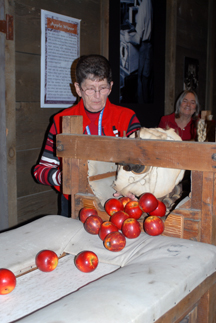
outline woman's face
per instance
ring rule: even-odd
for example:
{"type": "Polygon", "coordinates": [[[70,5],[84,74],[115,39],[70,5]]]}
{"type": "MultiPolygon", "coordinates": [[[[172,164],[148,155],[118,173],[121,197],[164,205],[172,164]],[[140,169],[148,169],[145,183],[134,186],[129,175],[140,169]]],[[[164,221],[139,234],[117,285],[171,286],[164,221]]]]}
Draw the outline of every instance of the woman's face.
{"type": "Polygon", "coordinates": [[[187,93],[184,98],[181,104],[180,109],[180,115],[189,116],[191,117],[194,113],[196,109],[196,101],[195,97],[193,93],[187,93]]]}
{"type": "Polygon", "coordinates": [[[112,88],[113,82],[109,84],[106,79],[99,81],[94,81],[90,79],[85,79],[80,86],[78,83],[75,83],[75,86],[77,94],[83,99],[84,105],[87,110],[91,112],[96,112],[102,110],[105,106],[107,98],[108,97],[110,93],[112,88]],[[90,95],[89,93],[90,90],[90,95]]]}

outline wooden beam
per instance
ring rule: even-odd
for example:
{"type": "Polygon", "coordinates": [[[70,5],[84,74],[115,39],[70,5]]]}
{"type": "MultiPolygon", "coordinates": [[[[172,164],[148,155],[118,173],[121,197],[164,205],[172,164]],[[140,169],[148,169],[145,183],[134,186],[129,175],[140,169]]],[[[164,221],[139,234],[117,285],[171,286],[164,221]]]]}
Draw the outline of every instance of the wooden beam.
{"type": "MultiPolygon", "coordinates": [[[[1,187],[2,193],[0,202],[1,206],[0,215],[0,229],[4,229],[17,224],[17,194],[16,171],[16,125],[15,118],[16,114],[15,105],[15,45],[14,40],[6,40],[6,34],[0,33],[0,72],[1,78],[0,89],[0,98],[1,106],[0,111],[1,117],[0,125],[1,123],[1,159],[0,173],[2,182],[1,187]]],[[[0,0],[0,12],[1,14],[0,19],[5,20],[7,13],[14,18],[14,1],[0,0]]]]}
{"type": "MultiPolygon", "coordinates": [[[[83,130],[83,117],[81,116],[72,116],[74,117],[69,116],[65,116],[63,117],[62,126],[62,132],[64,133],[73,134],[71,133],[78,134],[82,134],[83,130]]],[[[71,194],[71,182],[72,184],[71,177],[71,165],[72,161],[71,158],[63,158],[62,163],[63,174],[62,175],[62,182],[63,190],[64,194],[71,194]]]]}
{"type": "Polygon", "coordinates": [[[95,160],[119,163],[126,162],[128,163],[169,168],[186,169],[192,170],[216,172],[216,148],[215,144],[207,143],[187,142],[137,139],[108,137],[88,136],[88,138],[84,135],[71,135],[59,134],[57,137],[57,157],[68,157],[80,159],[95,160]]]}
{"type": "Polygon", "coordinates": [[[174,103],[176,98],[175,89],[176,79],[175,81],[176,71],[176,41],[177,7],[177,0],[166,0],[166,13],[167,17],[166,22],[166,43],[165,62],[166,60],[165,69],[165,114],[169,114],[173,112],[174,103]]]}
{"type": "MultiPolygon", "coordinates": [[[[1,74],[0,81],[0,148],[0,176],[1,180],[0,191],[0,206],[1,204],[0,213],[0,230],[8,228],[8,200],[7,177],[7,156],[6,152],[7,148],[6,135],[6,117],[5,86],[5,34],[0,32],[0,76],[1,74]]],[[[4,0],[0,0],[0,20],[5,20],[5,9],[4,0]]]]}
{"type": "Polygon", "coordinates": [[[202,208],[201,229],[201,241],[206,243],[213,244],[214,244],[212,240],[212,231],[213,229],[212,222],[213,216],[212,218],[213,212],[213,194],[214,190],[213,185],[213,173],[203,172],[203,179],[202,200],[202,208]]]}
{"type": "Polygon", "coordinates": [[[109,0],[100,0],[100,15],[101,13],[100,22],[100,31],[101,29],[100,36],[100,54],[104,56],[108,59],[109,59],[109,0]]]}
{"type": "MultiPolygon", "coordinates": [[[[68,194],[71,195],[71,217],[74,218],[75,216],[75,195],[79,190],[79,160],[72,158],[67,157],[69,158],[63,158],[62,164],[62,168],[63,174],[62,172],[63,190],[64,194],[68,194]]],[[[64,116],[63,119],[62,125],[62,129],[63,133],[71,133],[82,134],[83,132],[83,117],[81,116],[64,116]]]]}

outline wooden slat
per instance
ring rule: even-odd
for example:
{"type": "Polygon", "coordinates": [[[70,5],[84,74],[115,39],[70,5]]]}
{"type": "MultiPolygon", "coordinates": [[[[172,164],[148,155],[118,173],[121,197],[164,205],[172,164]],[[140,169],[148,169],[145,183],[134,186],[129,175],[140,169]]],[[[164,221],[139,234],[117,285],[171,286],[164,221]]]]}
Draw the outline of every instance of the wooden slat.
{"type": "Polygon", "coordinates": [[[29,101],[35,101],[35,102],[39,101],[40,95],[40,55],[34,55],[23,53],[16,53],[16,101],[20,101],[24,102],[29,101]]]}
{"type": "Polygon", "coordinates": [[[40,44],[41,38],[41,30],[40,26],[41,22],[40,15],[40,7],[36,7],[34,3],[31,3],[31,5],[25,5],[16,1],[15,2],[16,24],[16,40],[15,44],[16,46],[16,51],[23,52],[38,54],[41,55],[41,48],[40,44]]]}
{"type": "Polygon", "coordinates": [[[165,76],[165,115],[172,113],[176,97],[175,89],[176,79],[176,49],[177,41],[176,37],[177,17],[177,0],[173,1],[174,0],[167,0],[166,11],[166,16],[170,18],[166,20],[166,53],[165,76]]]}
{"type": "MultiPolygon", "coordinates": [[[[182,208],[178,208],[172,211],[171,215],[181,217],[184,223],[182,227],[182,232],[177,236],[180,238],[188,239],[198,241],[200,241],[201,237],[201,210],[189,209],[185,209],[185,203],[182,208]]],[[[165,222],[166,225],[168,230],[170,230],[170,234],[167,235],[172,236],[175,232],[173,227],[173,223],[168,221],[168,223],[165,222]]],[[[169,219],[169,215],[167,219],[169,219]]]]}
{"type": "Polygon", "coordinates": [[[196,8],[193,19],[198,22],[199,20],[199,27],[202,32],[197,32],[197,24],[191,24],[190,19],[191,15],[190,17],[191,1],[185,1],[181,8],[181,10],[177,10],[177,17],[178,27],[176,31],[177,35],[175,34],[178,40],[178,45],[184,48],[188,48],[199,51],[204,50],[206,42],[207,28],[206,20],[208,19],[208,7],[202,6],[200,1],[196,1],[196,8]],[[188,37],[185,37],[187,30],[190,30],[188,37]],[[202,43],[202,49],[199,48],[202,43]]]}
{"type": "Polygon", "coordinates": [[[44,215],[58,214],[58,204],[57,193],[53,190],[49,190],[46,192],[44,192],[20,198],[19,197],[17,201],[18,215],[18,223],[23,223],[26,221],[32,220],[44,215]]]}
{"type": "Polygon", "coordinates": [[[89,177],[89,181],[94,181],[103,179],[108,178],[114,176],[118,175],[117,174],[117,172],[115,171],[111,172],[109,172],[101,174],[99,174],[92,176],[89,177]]]}
{"type": "MultiPolygon", "coordinates": [[[[0,145],[1,149],[0,158],[0,176],[1,180],[0,191],[0,202],[1,206],[0,211],[0,230],[8,229],[9,225],[8,204],[8,188],[7,167],[7,134],[8,130],[6,127],[6,117],[7,113],[6,104],[5,89],[6,91],[5,84],[5,79],[6,75],[5,66],[5,46],[6,38],[4,33],[0,32],[0,76],[0,117],[0,145]]],[[[4,2],[0,1],[0,20],[5,20],[5,6],[4,2]]],[[[17,222],[15,221],[14,225],[17,222]]]]}
{"type": "Polygon", "coordinates": [[[118,163],[125,162],[150,166],[166,167],[173,168],[184,169],[216,172],[216,160],[212,160],[216,153],[216,148],[215,144],[208,143],[188,142],[184,142],[152,140],[107,137],[89,136],[87,141],[85,135],[71,135],[59,134],[57,137],[57,155],[60,157],[69,157],[81,159],[96,160],[114,162],[118,163]],[[188,154],[190,151],[190,158],[185,158],[188,154]],[[95,149],[97,146],[97,154],[95,154],[95,149]]]}
{"type": "Polygon", "coordinates": [[[165,221],[164,226],[164,231],[162,235],[174,237],[183,238],[184,224],[184,220],[183,216],[176,215],[174,214],[170,214],[165,221]]]}
{"type": "Polygon", "coordinates": [[[78,217],[80,209],[84,207],[87,207],[92,208],[97,210],[98,214],[104,221],[108,221],[110,217],[109,216],[105,211],[100,209],[98,203],[99,205],[99,201],[94,195],[84,194],[78,194],[80,193],[76,194],[75,199],[76,210],[75,215],[76,213],[76,218],[78,217]]]}
{"type": "MultiPolygon", "coordinates": [[[[7,138],[7,151],[5,151],[7,158],[7,168],[8,202],[8,206],[9,226],[17,225],[17,198],[16,163],[16,116],[15,101],[17,90],[15,86],[15,38],[13,35],[13,40],[5,40],[5,90],[6,116],[7,138]]],[[[10,1],[5,1],[5,13],[10,15],[14,17],[14,3],[10,1]]],[[[14,34],[14,27],[13,32],[14,34]]]]}
{"type": "Polygon", "coordinates": [[[213,191],[214,187],[213,186],[213,173],[204,172],[203,175],[203,180],[202,201],[202,210],[201,231],[201,241],[207,243],[212,244],[212,229],[213,231],[212,224],[212,217],[213,191]]]}
{"type": "Polygon", "coordinates": [[[86,160],[80,160],[79,169],[79,192],[85,193],[89,193],[93,194],[93,192],[91,188],[90,187],[88,180],[88,175],[87,177],[88,171],[88,161],[86,160]]]}
{"type": "Polygon", "coordinates": [[[71,162],[71,172],[70,170],[71,178],[71,192],[70,190],[71,198],[71,216],[72,218],[76,218],[75,211],[75,193],[76,195],[79,191],[79,160],[75,159],[72,159],[71,162]]]}
{"type": "Polygon", "coordinates": [[[44,191],[52,190],[53,189],[49,186],[40,184],[33,178],[32,172],[34,165],[36,165],[37,160],[40,153],[40,149],[34,149],[30,150],[26,150],[18,151],[17,154],[17,198],[24,197],[28,195],[30,195],[40,193],[44,191]]]}
{"type": "Polygon", "coordinates": [[[64,116],[62,119],[62,133],[73,134],[83,134],[83,116],[80,116],[77,115],[73,116],[64,116]]]}
{"type": "Polygon", "coordinates": [[[215,323],[216,317],[215,294],[216,296],[216,283],[214,284],[212,284],[212,285],[208,291],[203,295],[199,303],[198,312],[198,318],[196,323],[202,323],[206,322],[211,323],[215,323]]]}
{"type": "MultiPolygon", "coordinates": [[[[199,301],[202,296],[211,288],[215,288],[216,280],[216,272],[207,278],[184,298],[175,306],[161,317],[161,318],[154,322],[157,323],[179,322],[180,322],[180,320],[184,318],[193,308],[199,301]]],[[[198,307],[198,319],[199,317],[198,323],[211,323],[215,322],[215,315],[214,317],[216,307],[214,307],[214,311],[210,313],[205,312],[201,319],[199,315],[203,312],[202,311],[201,307],[199,312],[199,305],[198,307]]]]}
{"type": "Polygon", "coordinates": [[[191,174],[191,208],[201,209],[202,205],[202,193],[203,177],[202,172],[194,171],[191,174]]]}
{"type": "Polygon", "coordinates": [[[213,214],[216,215],[216,176],[214,173],[213,184],[213,189],[214,187],[213,192],[213,214]]]}
{"type": "Polygon", "coordinates": [[[177,208],[172,211],[172,215],[173,214],[184,216],[185,219],[189,219],[189,220],[191,219],[195,221],[200,221],[201,219],[201,211],[199,210],[190,209],[186,209],[182,207],[181,208],[177,208]]]}
{"type": "Polygon", "coordinates": [[[103,17],[103,19],[100,19],[100,31],[101,29],[100,36],[101,36],[100,39],[101,44],[100,49],[101,55],[105,56],[108,60],[109,58],[109,0],[100,0],[101,13],[101,17],[103,17]]]}
{"type": "Polygon", "coordinates": [[[40,106],[40,102],[17,102],[16,105],[16,150],[26,150],[28,153],[30,149],[40,149],[37,158],[38,159],[42,144],[45,138],[45,134],[46,134],[50,125],[50,117],[51,115],[60,111],[61,110],[57,108],[41,109],[40,106]]]}
{"type": "MultiPolygon", "coordinates": [[[[75,182],[77,186],[75,192],[78,192],[79,184],[79,180],[78,175],[79,171],[78,166],[78,161],[73,160],[73,164],[75,168],[76,169],[72,168],[72,159],[70,158],[63,158],[62,163],[62,171],[63,169],[62,177],[62,181],[63,193],[66,194],[71,194],[72,186],[70,185],[73,185],[73,191],[75,188],[75,182]],[[70,173],[73,172],[73,176],[71,180],[72,173],[70,173]]],[[[73,133],[82,134],[83,132],[83,117],[81,116],[64,116],[62,122],[62,132],[65,133],[73,133]]]]}

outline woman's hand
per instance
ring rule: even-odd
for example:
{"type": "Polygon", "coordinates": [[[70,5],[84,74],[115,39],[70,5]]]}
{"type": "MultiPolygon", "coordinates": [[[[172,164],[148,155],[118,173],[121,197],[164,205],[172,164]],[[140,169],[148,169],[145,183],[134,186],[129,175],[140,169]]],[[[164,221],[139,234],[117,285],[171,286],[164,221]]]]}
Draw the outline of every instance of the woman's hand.
{"type": "MultiPolygon", "coordinates": [[[[128,192],[126,196],[130,198],[134,201],[137,201],[138,199],[133,193],[129,192],[128,192]]],[[[122,194],[118,192],[117,192],[113,194],[114,197],[118,197],[122,196],[122,194]]]]}

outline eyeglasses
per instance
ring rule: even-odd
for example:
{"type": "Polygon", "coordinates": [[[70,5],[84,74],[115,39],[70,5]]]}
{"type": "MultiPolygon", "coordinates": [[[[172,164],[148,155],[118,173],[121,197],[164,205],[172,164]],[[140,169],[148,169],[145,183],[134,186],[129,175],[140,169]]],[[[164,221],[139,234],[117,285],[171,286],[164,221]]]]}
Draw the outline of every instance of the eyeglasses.
{"type": "Polygon", "coordinates": [[[88,88],[84,90],[85,89],[82,89],[81,85],[80,88],[84,93],[85,91],[85,94],[89,96],[93,95],[97,92],[98,92],[103,95],[109,94],[108,93],[110,89],[110,85],[109,87],[103,87],[100,89],[99,90],[91,89],[88,88]]]}

